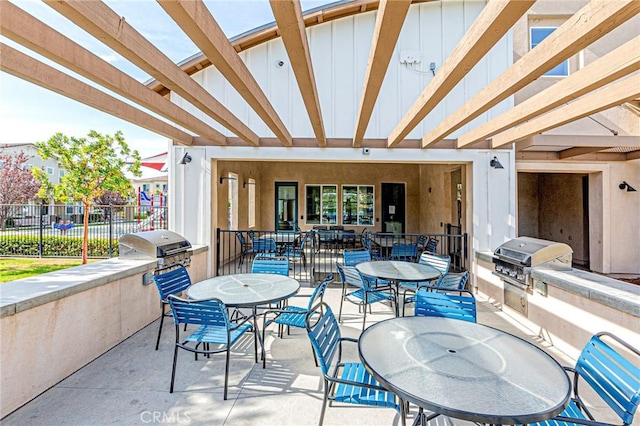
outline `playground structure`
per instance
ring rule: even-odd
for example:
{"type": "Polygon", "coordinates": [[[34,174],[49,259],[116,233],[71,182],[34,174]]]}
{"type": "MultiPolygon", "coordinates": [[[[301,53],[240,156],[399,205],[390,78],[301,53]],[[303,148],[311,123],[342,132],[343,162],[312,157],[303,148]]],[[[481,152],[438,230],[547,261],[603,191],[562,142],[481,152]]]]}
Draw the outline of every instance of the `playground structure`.
{"type": "Polygon", "coordinates": [[[136,199],[137,199],[137,208],[136,223],[131,227],[130,232],[138,232],[159,229],[166,229],[167,221],[166,217],[167,205],[166,206],[167,198],[163,193],[150,195],[138,188],[136,199]]]}

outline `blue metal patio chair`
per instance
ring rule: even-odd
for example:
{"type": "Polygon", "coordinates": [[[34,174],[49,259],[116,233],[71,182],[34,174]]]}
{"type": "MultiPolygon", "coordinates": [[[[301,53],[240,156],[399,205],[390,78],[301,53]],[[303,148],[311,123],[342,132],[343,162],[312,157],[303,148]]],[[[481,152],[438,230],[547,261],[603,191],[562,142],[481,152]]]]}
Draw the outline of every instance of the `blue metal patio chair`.
{"type": "MultiPolygon", "coordinates": [[[[456,290],[464,290],[467,282],[470,276],[470,272],[466,271],[461,273],[449,273],[445,275],[441,275],[437,281],[433,288],[441,289],[456,290]]],[[[403,294],[403,300],[402,315],[405,316],[405,308],[406,304],[413,303],[415,302],[415,295],[406,296],[407,291],[412,291],[408,289],[403,294]]]]}
{"type": "MultiPolygon", "coordinates": [[[[178,349],[183,349],[194,353],[197,361],[197,354],[209,355],[217,353],[226,352],[224,391],[224,400],[227,399],[230,351],[231,348],[245,332],[252,331],[254,326],[249,322],[250,317],[246,317],[239,322],[230,322],[226,307],[223,302],[218,299],[204,300],[186,300],[170,295],[168,301],[172,311],[176,328],[176,333],[170,391],[173,392],[176,372],[178,349]],[[180,324],[191,324],[201,326],[184,340],[180,339],[180,324]],[[211,349],[211,345],[215,345],[215,349],[211,349]]],[[[254,332],[254,348],[257,348],[257,340],[254,332]]],[[[257,357],[257,352],[253,355],[257,357]]]]}
{"type": "Polygon", "coordinates": [[[356,339],[342,337],[338,323],[330,307],[324,303],[315,307],[313,311],[307,314],[306,328],[322,372],[324,381],[324,393],[323,404],[318,425],[322,425],[328,401],[379,407],[395,408],[400,413],[404,424],[404,416],[401,408],[404,403],[396,400],[396,396],[381,386],[370,374],[361,363],[342,361],[342,342],[358,343],[356,339]],[[315,311],[320,311],[321,315],[318,320],[315,311]]]}
{"type": "Polygon", "coordinates": [[[251,273],[256,273],[277,274],[287,276],[289,275],[289,260],[287,257],[277,256],[272,257],[270,256],[265,256],[259,255],[254,258],[252,265],[251,273]]]}
{"type": "Polygon", "coordinates": [[[282,255],[290,259],[296,260],[297,259],[301,259],[303,264],[304,269],[306,270],[306,256],[305,252],[307,241],[309,237],[309,232],[305,232],[299,242],[299,243],[292,245],[287,245],[282,255]]]}
{"type": "MultiPolygon", "coordinates": [[[[353,267],[360,263],[367,262],[372,260],[370,252],[364,248],[363,249],[343,250],[343,262],[345,266],[353,267]]],[[[376,286],[377,290],[384,289],[380,287],[389,287],[389,282],[385,280],[377,279],[371,277],[363,276],[363,279],[367,280],[371,285],[376,286]]]]}
{"type": "Polygon", "coordinates": [[[640,348],[632,346],[618,337],[608,332],[600,332],[593,336],[583,349],[574,368],[564,367],[573,377],[573,395],[569,404],[561,414],[550,420],[534,424],[536,426],[569,426],[581,424],[595,426],[611,425],[612,424],[596,421],[579,394],[579,384],[584,383],[589,386],[620,419],[624,426],[633,424],[634,416],[640,404],[640,348]],[[626,349],[635,358],[633,363],[622,355],[614,346],[626,349]],[[609,343],[604,342],[604,337],[609,343]]]}
{"type": "Polygon", "coordinates": [[[253,256],[255,253],[252,243],[248,242],[244,235],[241,231],[236,232],[236,236],[241,245],[240,254],[241,255],[239,265],[238,263],[237,268],[243,265],[246,256],[253,256]]]}
{"type": "Polygon", "coordinates": [[[343,260],[345,266],[355,266],[360,263],[367,262],[372,260],[370,252],[366,249],[343,250],[343,260]]]}
{"type": "MultiPolygon", "coordinates": [[[[286,325],[288,335],[291,327],[305,328],[306,315],[312,310],[313,306],[323,302],[323,297],[329,283],[333,281],[334,274],[330,273],[317,285],[309,298],[307,307],[291,306],[287,306],[282,309],[273,309],[265,312],[263,318],[262,341],[265,342],[265,331],[268,326],[273,323],[278,324],[278,337],[283,338],[283,330],[286,325]],[[275,316],[269,320],[269,315],[275,316]]],[[[265,368],[266,362],[266,356],[263,360],[263,368],[265,368]]],[[[293,296],[296,297],[307,297],[305,296],[293,296]]],[[[316,358],[316,367],[318,365],[316,358]]]]}
{"type": "Polygon", "coordinates": [[[277,252],[277,246],[275,238],[271,237],[259,237],[253,239],[253,249],[256,254],[266,254],[275,255],[277,252]]]}
{"type": "Polygon", "coordinates": [[[476,300],[472,293],[466,290],[455,290],[426,286],[422,286],[418,290],[415,296],[415,316],[430,316],[450,318],[473,322],[477,322],[476,300]]]}
{"type": "Polygon", "coordinates": [[[438,240],[432,237],[430,237],[426,243],[424,247],[424,251],[431,253],[436,253],[438,244],[439,242],[438,240]]]}
{"type": "Polygon", "coordinates": [[[172,316],[171,310],[167,311],[168,302],[167,299],[169,295],[179,295],[187,289],[192,283],[188,271],[184,266],[181,266],[176,269],[160,274],[152,276],[159,293],[160,299],[161,313],[159,327],[155,349],[158,350],[163,326],[164,318],[172,316]]]}
{"type": "Polygon", "coordinates": [[[417,258],[417,244],[413,243],[393,243],[390,255],[390,260],[397,260],[410,262],[414,262],[417,258]]]}
{"type": "MultiPolygon", "coordinates": [[[[441,278],[447,274],[450,268],[451,258],[448,256],[441,256],[425,250],[420,256],[418,263],[427,265],[433,267],[441,273],[441,278]]],[[[420,286],[429,285],[429,282],[400,282],[398,286],[403,288],[403,316],[404,314],[405,304],[413,303],[415,293],[420,286]]]]}
{"type": "Polygon", "coordinates": [[[466,285],[470,276],[469,271],[458,273],[449,273],[442,275],[436,284],[436,288],[459,290],[465,289],[466,285]]]}
{"type": "MultiPolygon", "coordinates": [[[[368,306],[371,313],[371,304],[379,302],[389,301],[394,305],[396,299],[394,293],[394,289],[392,288],[381,290],[377,289],[371,285],[370,281],[364,279],[355,267],[346,266],[336,263],[342,283],[342,293],[339,311],[339,321],[341,321],[341,313],[344,300],[357,305],[363,312],[363,331],[366,324],[366,310],[368,306]],[[392,292],[388,294],[387,290],[392,292]],[[352,286],[351,290],[348,286],[352,286]]],[[[396,314],[398,308],[394,306],[396,314]]]]}
{"type": "Polygon", "coordinates": [[[370,254],[371,260],[380,260],[384,258],[382,254],[380,246],[373,242],[369,232],[362,234],[361,238],[361,242],[362,246],[368,250],[370,254]]]}

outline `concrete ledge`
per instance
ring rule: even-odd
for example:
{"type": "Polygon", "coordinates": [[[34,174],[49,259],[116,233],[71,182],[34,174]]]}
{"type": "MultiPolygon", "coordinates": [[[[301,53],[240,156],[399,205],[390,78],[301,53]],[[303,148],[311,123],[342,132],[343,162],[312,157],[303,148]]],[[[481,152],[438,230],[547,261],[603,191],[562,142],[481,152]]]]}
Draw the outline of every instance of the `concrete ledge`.
{"type": "MultiPolygon", "coordinates": [[[[577,269],[569,271],[558,271],[543,267],[536,267],[531,270],[531,278],[571,293],[635,316],[640,318],[640,286],[635,285],[600,275],[577,269]]],[[[476,253],[476,259],[489,263],[493,262],[493,253],[485,251],[476,253]]]]}
{"type": "Polygon", "coordinates": [[[567,291],[574,294],[579,295],[588,299],[632,315],[636,317],[640,317],[640,286],[635,285],[589,272],[575,269],[571,271],[557,271],[546,268],[533,268],[531,274],[532,278],[567,291]]]}
{"type": "Polygon", "coordinates": [[[493,274],[494,268],[492,252],[476,253],[473,268],[473,284],[478,293],[486,297],[507,315],[531,330],[539,330],[540,337],[561,351],[575,359],[586,342],[596,333],[602,331],[609,331],[630,342],[640,341],[640,331],[637,326],[640,315],[640,287],[632,284],[580,270],[558,271],[541,267],[532,268],[531,276],[536,284],[520,299],[528,304],[528,310],[525,314],[505,304],[504,283],[501,278],[493,274]]]}

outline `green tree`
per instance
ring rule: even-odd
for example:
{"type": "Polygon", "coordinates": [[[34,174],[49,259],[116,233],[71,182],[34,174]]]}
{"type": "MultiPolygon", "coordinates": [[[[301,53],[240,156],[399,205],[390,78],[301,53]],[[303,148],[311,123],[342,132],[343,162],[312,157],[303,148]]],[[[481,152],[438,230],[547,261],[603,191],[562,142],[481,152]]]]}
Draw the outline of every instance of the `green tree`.
{"type": "Polygon", "coordinates": [[[52,184],[44,171],[36,167],[32,167],[32,173],[41,184],[39,195],[42,198],[53,198],[60,202],[81,202],[84,207],[82,258],[83,265],[87,262],[88,230],[89,214],[96,198],[102,196],[108,191],[119,193],[123,195],[131,193],[133,189],[130,182],[125,175],[126,170],[136,176],[141,176],[140,166],[141,161],[140,156],[136,150],[131,150],[125,141],[122,132],[118,131],[113,135],[103,135],[91,129],[86,138],[68,137],[58,132],[47,141],[35,143],[39,154],[43,159],[53,158],[57,160],[65,173],[58,184],[52,184]]]}

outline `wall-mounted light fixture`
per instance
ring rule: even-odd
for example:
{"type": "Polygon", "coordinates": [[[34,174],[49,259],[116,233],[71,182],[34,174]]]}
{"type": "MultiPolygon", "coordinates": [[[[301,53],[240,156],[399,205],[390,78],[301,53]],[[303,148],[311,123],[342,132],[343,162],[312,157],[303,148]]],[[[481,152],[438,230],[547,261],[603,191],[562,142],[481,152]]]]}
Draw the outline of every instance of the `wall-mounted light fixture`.
{"type": "Polygon", "coordinates": [[[623,182],[619,184],[619,189],[624,190],[626,189],[627,192],[636,192],[636,189],[634,188],[629,184],[625,181],[623,181],[623,182]]]}
{"type": "Polygon", "coordinates": [[[246,188],[246,186],[251,185],[255,185],[255,182],[244,182],[243,184],[243,188],[246,188]]]}
{"type": "Polygon", "coordinates": [[[494,156],[490,161],[490,166],[495,169],[504,169],[503,165],[500,163],[496,156],[494,156]]]}
{"type": "Polygon", "coordinates": [[[226,176],[222,176],[221,178],[220,176],[219,183],[222,184],[224,180],[237,180],[237,178],[233,177],[226,176]]]}
{"type": "Polygon", "coordinates": [[[187,153],[189,152],[185,152],[185,153],[179,162],[179,164],[184,165],[185,165],[191,162],[192,161],[192,157],[187,153]]]}

